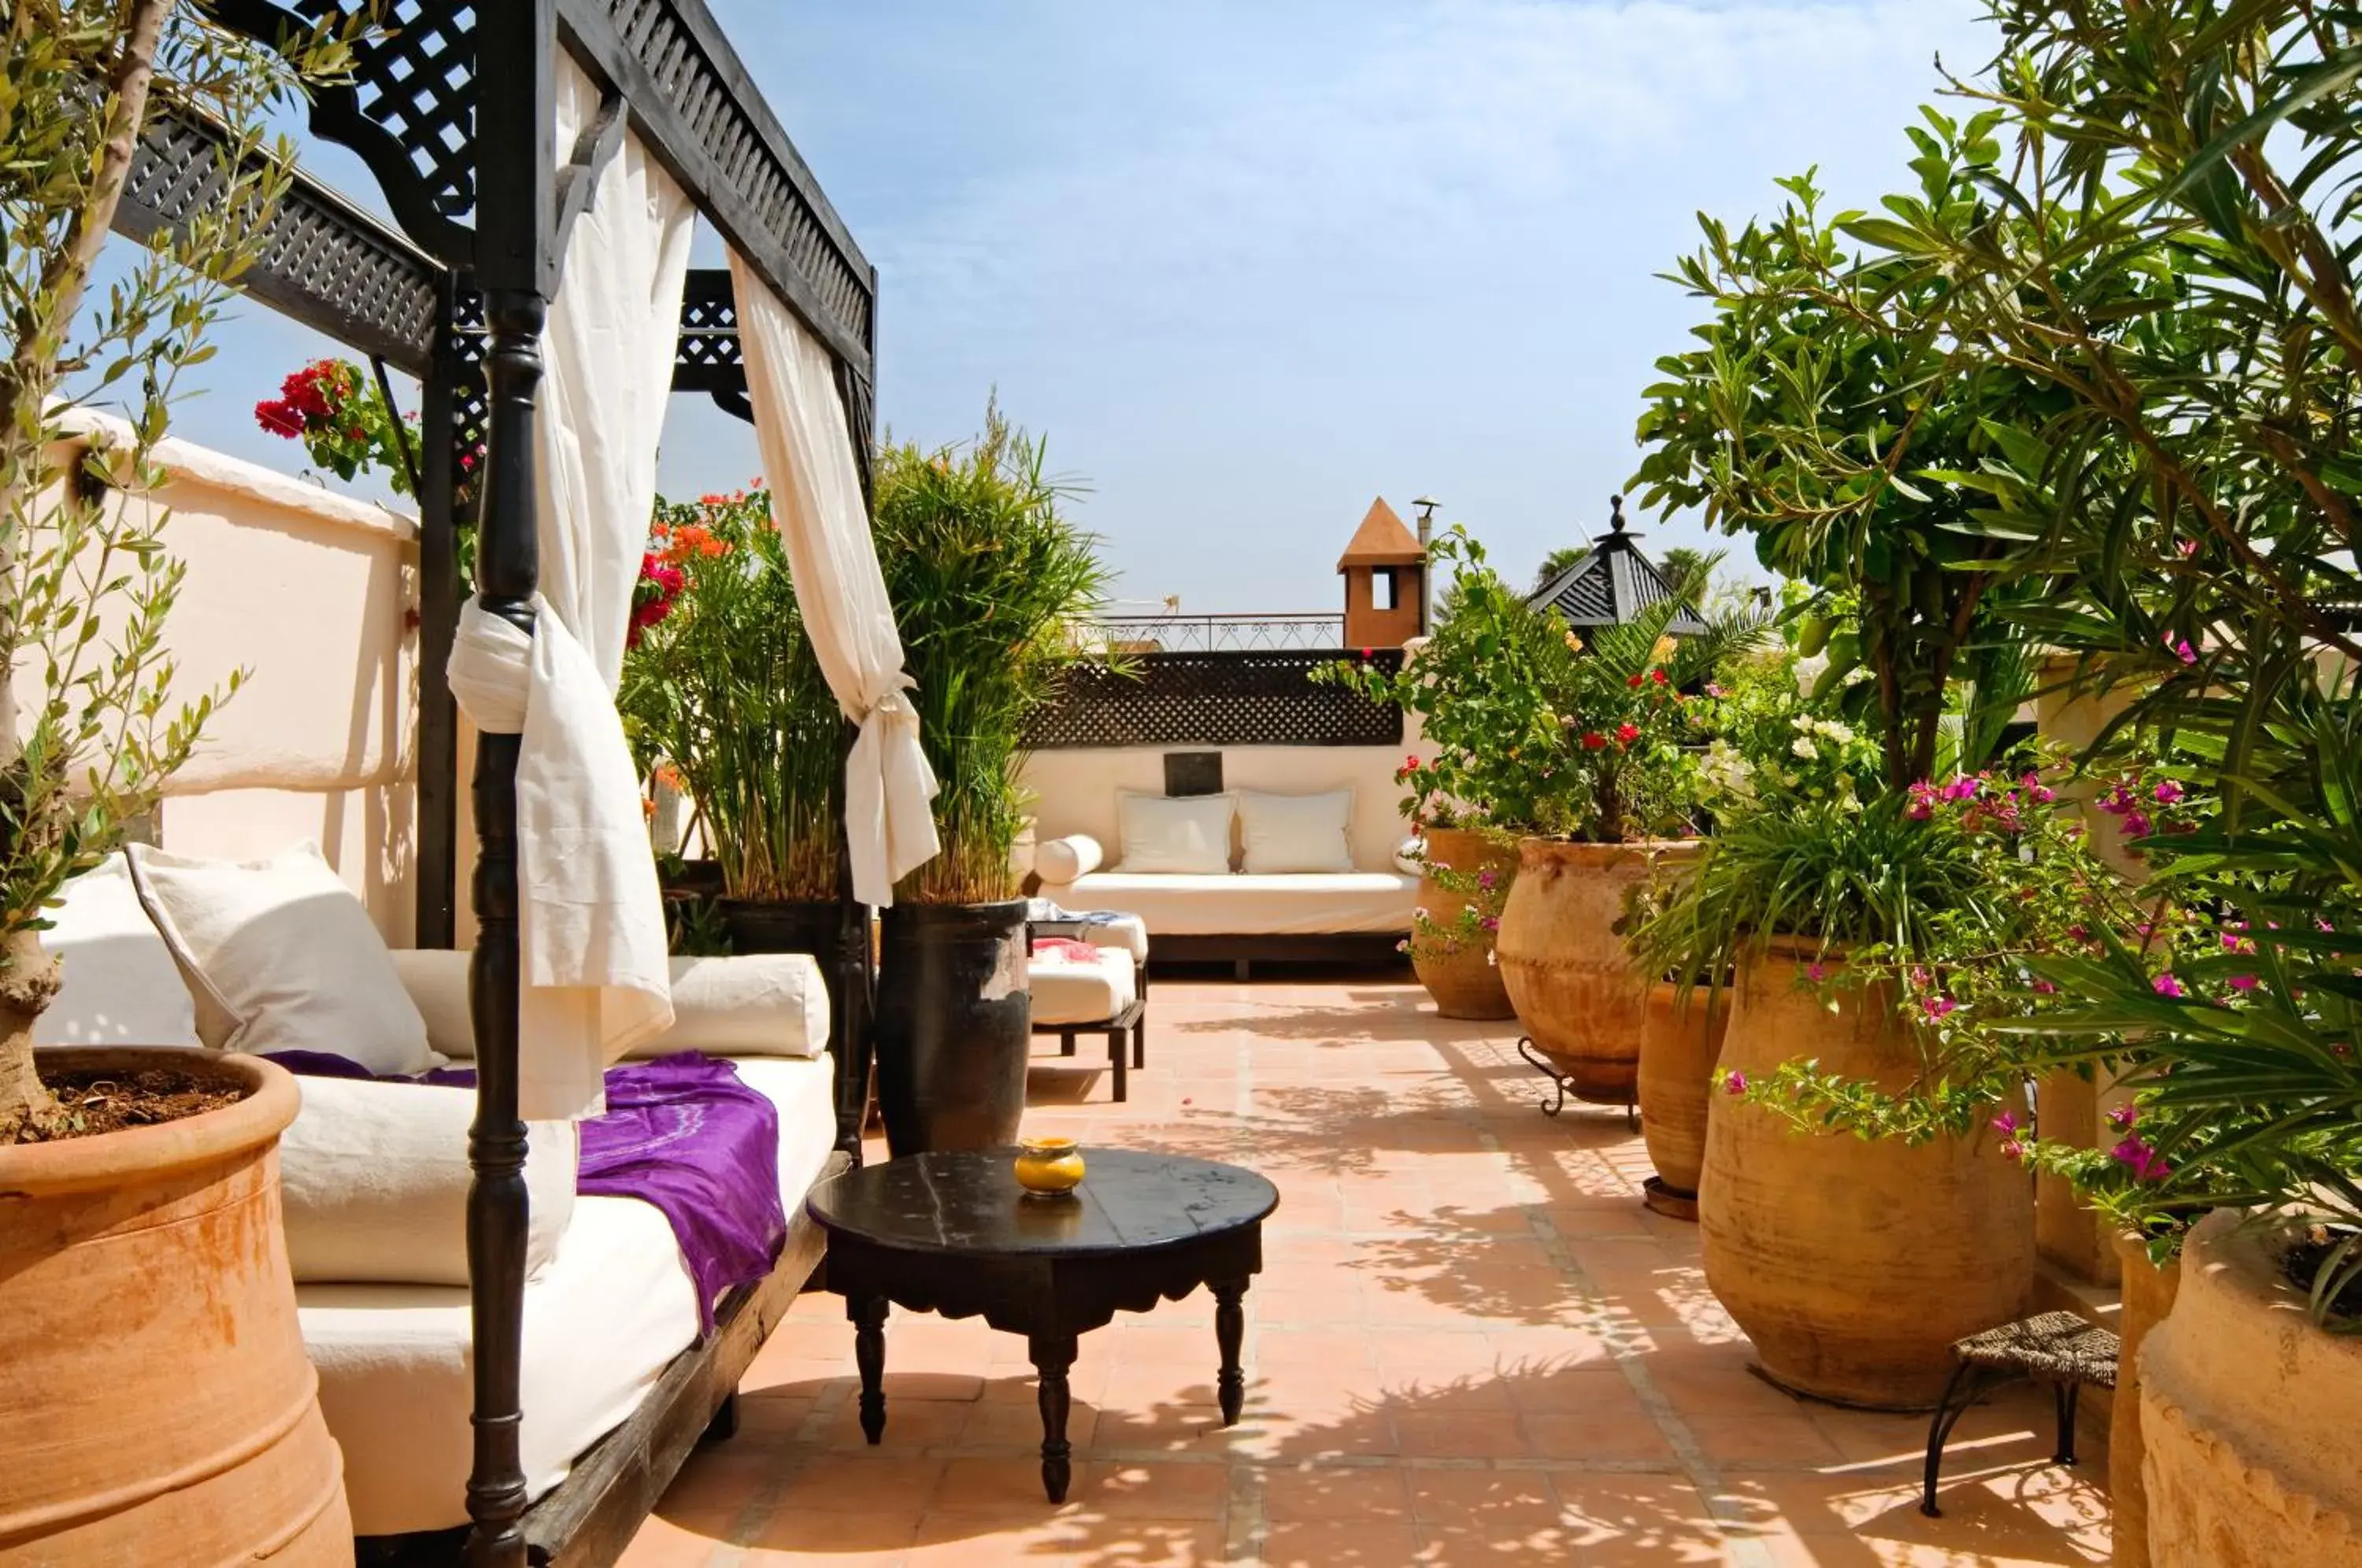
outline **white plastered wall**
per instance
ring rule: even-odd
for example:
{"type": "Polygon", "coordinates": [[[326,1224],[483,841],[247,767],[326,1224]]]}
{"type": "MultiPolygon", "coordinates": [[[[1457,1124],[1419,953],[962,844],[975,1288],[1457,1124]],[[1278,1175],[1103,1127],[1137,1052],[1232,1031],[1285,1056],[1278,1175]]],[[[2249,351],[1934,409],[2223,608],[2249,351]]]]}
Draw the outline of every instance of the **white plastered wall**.
{"type": "MultiPolygon", "coordinates": [[[[198,752],[170,784],[157,827],[160,845],[181,854],[242,858],[267,856],[298,840],[315,840],[394,945],[412,944],[415,680],[416,525],[411,518],[187,442],[166,440],[156,456],[169,480],[151,500],[171,509],[162,539],[188,573],[163,635],[178,668],[175,693],[192,698],[246,670],[246,685],[208,723],[198,752]]],[[[120,425],[78,413],[70,426],[79,437],[123,439],[120,425]]],[[[36,671],[19,673],[19,701],[39,688],[36,671]]],[[[145,505],[149,500],[116,495],[113,505],[145,505]]]]}

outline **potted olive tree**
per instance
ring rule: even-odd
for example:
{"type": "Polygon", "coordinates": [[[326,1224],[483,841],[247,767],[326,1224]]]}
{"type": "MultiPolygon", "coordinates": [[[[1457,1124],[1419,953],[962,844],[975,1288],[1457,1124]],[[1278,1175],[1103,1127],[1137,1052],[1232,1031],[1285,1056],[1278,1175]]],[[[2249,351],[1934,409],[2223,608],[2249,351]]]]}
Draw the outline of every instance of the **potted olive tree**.
{"type": "Polygon", "coordinates": [[[1010,425],[992,404],[981,436],[965,446],[928,450],[912,444],[886,445],[877,462],[874,516],[877,555],[904,642],[923,747],[941,787],[933,805],[943,852],[904,879],[882,917],[876,1041],[878,1098],[894,1154],[1012,1143],[1022,1113],[1031,1030],[1024,903],[1011,857],[1027,804],[1019,778],[1026,719],[1054,693],[1060,672],[1087,656],[1071,628],[1102,605],[1108,579],[1092,537],[1061,513],[1068,491],[1045,475],[1043,445],[1010,425]]]}
{"type": "Polygon", "coordinates": [[[340,69],[348,46],[333,24],[279,54],[214,30],[204,7],[165,0],[94,4],[33,0],[4,29],[0,204],[10,243],[0,253],[0,306],[9,335],[0,381],[0,1321],[7,1325],[10,1419],[0,1439],[7,1555],[63,1562],[270,1560],[293,1565],[350,1562],[349,1520],[300,1339],[279,1210],[276,1143],[298,1108],[294,1080],[270,1063],[164,1048],[34,1052],[32,1027],[61,983],[39,936],[66,881],[100,865],[191,752],[220,691],[183,701],[161,637],[183,570],[163,552],[156,452],[185,372],[208,356],[207,336],[285,186],[284,162],[263,154],[259,127],[305,77],[340,69]],[[230,128],[216,205],[162,233],[94,311],[86,293],[144,127],[166,101],[200,105],[230,128]],[[119,402],[127,420],[65,418],[64,403],[119,402]]]}

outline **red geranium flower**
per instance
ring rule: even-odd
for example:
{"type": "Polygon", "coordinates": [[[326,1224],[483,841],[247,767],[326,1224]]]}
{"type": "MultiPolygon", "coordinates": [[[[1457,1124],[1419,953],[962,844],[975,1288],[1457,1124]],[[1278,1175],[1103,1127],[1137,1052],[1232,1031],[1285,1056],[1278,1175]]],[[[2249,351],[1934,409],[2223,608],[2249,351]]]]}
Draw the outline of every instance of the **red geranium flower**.
{"type": "Polygon", "coordinates": [[[1639,737],[1640,732],[1637,726],[1628,722],[1619,725],[1617,734],[1617,738],[1621,745],[1628,746],[1639,737]]]}
{"type": "Polygon", "coordinates": [[[1643,683],[1644,677],[1637,673],[1628,679],[1628,686],[1634,689],[1640,687],[1643,683]]]}
{"type": "Polygon", "coordinates": [[[1606,737],[1597,732],[1587,732],[1581,737],[1581,744],[1586,751],[1597,751],[1603,749],[1606,744],[1606,737]]]}

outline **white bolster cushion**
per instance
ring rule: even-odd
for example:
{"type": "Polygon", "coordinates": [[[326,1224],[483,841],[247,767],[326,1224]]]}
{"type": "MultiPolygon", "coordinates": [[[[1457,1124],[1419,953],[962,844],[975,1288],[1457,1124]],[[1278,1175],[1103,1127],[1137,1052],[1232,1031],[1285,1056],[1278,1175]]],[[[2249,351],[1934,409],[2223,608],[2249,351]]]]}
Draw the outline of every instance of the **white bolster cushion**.
{"type": "MultiPolygon", "coordinates": [[[[669,965],[675,1019],[673,1027],[628,1053],[640,1060],[694,1049],[715,1056],[761,1055],[811,1059],[827,1051],[831,1021],[828,997],[818,964],[807,955],[753,955],[724,957],[673,957],[669,965]]],[[[469,953],[442,950],[398,950],[392,955],[396,970],[425,1021],[433,1048],[451,1057],[472,1059],[475,1053],[468,989],[469,953]]]]}
{"type": "Polygon", "coordinates": [[[1035,846],[1033,863],[1035,870],[1046,885],[1066,886],[1098,869],[1103,862],[1103,848],[1094,838],[1084,834],[1072,834],[1041,843],[1035,846]]]}
{"type": "MultiPolygon", "coordinates": [[[[466,1286],[469,1280],[465,1220],[469,1188],[468,1132],[477,1104],[472,1088],[301,1076],[302,1109],[279,1143],[285,1234],[294,1278],[299,1282],[357,1282],[466,1286]]],[[[528,1275],[536,1275],[555,1256],[573,1210],[577,1173],[577,1133],[568,1121],[529,1122],[525,1175],[529,1206],[526,1262],[528,1275]]]]}
{"type": "Polygon", "coordinates": [[[1424,837],[1416,835],[1403,840],[1394,853],[1393,861],[1396,869],[1407,875],[1417,877],[1424,876],[1428,869],[1427,846],[1424,837]]]}

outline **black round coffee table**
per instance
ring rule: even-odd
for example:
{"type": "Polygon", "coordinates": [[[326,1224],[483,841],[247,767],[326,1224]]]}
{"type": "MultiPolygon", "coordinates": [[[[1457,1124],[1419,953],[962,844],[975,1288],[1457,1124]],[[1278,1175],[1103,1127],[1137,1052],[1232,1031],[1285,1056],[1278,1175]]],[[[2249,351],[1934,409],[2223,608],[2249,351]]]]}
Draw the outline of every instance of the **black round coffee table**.
{"type": "Polygon", "coordinates": [[[807,1198],[807,1211],[827,1232],[826,1286],[847,1301],[862,1385],[859,1419],[869,1443],[881,1441],[885,1425],[883,1329],[889,1304],[956,1319],[981,1315],[996,1330],[1024,1335],[1038,1375],[1043,1483],[1051,1502],[1064,1502],[1070,1478],[1068,1375],[1081,1334],[1109,1323],[1118,1310],[1142,1312],[1209,1286],[1216,1298],[1220,1405],[1225,1426],[1237,1422],[1242,1403],[1242,1297],[1261,1264],[1261,1221],[1277,1207],[1277,1192],[1268,1180],[1241,1166],[1115,1149],[1084,1149],[1087,1176],[1077,1192],[1061,1200],[1028,1198],[1013,1177],[1014,1149],[920,1154],[851,1171],[820,1184],[807,1198]]]}

